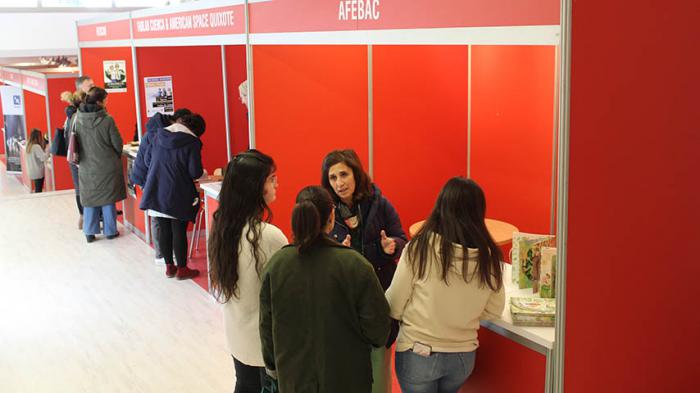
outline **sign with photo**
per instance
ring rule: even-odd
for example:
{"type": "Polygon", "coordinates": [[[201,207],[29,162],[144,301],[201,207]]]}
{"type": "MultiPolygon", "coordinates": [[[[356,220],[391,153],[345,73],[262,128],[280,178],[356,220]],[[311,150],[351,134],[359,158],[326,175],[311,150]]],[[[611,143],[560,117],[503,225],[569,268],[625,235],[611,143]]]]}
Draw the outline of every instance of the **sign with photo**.
{"type": "Polygon", "coordinates": [[[4,139],[8,173],[21,173],[22,169],[21,154],[21,150],[26,139],[26,130],[24,116],[23,91],[18,87],[6,85],[0,87],[0,94],[2,105],[2,110],[4,119],[4,139]]]}
{"type": "Polygon", "coordinates": [[[174,114],[173,86],[172,81],[172,76],[161,76],[157,77],[145,77],[144,80],[145,91],[146,109],[147,117],[151,118],[154,114],[159,113],[171,115],[174,114]]]}
{"type": "Polygon", "coordinates": [[[110,93],[119,92],[126,92],[127,83],[126,64],[126,60],[105,60],[103,63],[103,73],[105,90],[110,93]]]}

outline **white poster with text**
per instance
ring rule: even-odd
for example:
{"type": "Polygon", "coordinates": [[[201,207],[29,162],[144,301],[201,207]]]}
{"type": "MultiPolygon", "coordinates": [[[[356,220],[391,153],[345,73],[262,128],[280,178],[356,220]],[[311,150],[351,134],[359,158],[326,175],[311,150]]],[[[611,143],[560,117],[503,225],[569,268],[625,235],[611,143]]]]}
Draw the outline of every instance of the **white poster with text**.
{"type": "Polygon", "coordinates": [[[145,77],[144,80],[147,117],[152,117],[155,113],[159,113],[171,115],[174,114],[174,108],[173,91],[172,76],[161,76],[157,77],[145,77]]]}
{"type": "Polygon", "coordinates": [[[119,92],[127,92],[126,60],[105,60],[103,63],[103,73],[105,90],[110,93],[119,92]]]}

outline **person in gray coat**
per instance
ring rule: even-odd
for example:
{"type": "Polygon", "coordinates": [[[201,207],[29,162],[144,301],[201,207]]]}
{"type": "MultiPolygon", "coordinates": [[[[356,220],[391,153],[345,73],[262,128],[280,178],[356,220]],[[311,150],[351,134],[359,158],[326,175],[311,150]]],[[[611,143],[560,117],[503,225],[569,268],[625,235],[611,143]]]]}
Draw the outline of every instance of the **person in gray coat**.
{"type": "Polygon", "coordinates": [[[92,242],[100,231],[99,222],[100,210],[103,216],[104,234],[109,240],[115,238],[119,235],[116,223],[116,210],[115,203],[126,198],[126,189],[121,158],[123,142],[113,119],[106,111],[107,93],[102,87],[92,87],[74,117],[74,128],[79,144],[79,177],[80,197],[84,210],[84,221],[83,230],[88,242],[92,242]]]}

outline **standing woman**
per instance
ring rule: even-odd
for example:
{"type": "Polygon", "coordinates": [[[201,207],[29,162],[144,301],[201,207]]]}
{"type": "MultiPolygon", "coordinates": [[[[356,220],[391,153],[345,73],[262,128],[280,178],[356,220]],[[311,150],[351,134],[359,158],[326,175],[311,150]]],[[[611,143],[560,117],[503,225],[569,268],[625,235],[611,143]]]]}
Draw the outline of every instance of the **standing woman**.
{"type": "Polygon", "coordinates": [[[106,112],[107,92],[99,87],[92,87],[85,98],[78,111],[73,117],[73,128],[79,142],[79,180],[80,198],[84,213],[84,221],[83,230],[89,243],[95,240],[95,235],[100,232],[99,218],[102,213],[104,227],[103,231],[108,240],[115,238],[119,235],[117,228],[115,203],[126,198],[126,193],[121,156],[123,145],[122,139],[112,117],[106,112]]]}
{"type": "Polygon", "coordinates": [[[289,242],[281,230],[269,223],[272,215],[269,206],[276,198],[277,179],[272,158],[256,150],[249,150],[235,156],[227,166],[219,197],[219,208],[214,214],[208,245],[211,288],[216,299],[223,303],[224,323],[228,347],[234,362],[236,381],[234,393],[260,393],[265,376],[259,329],[261,276],[264,267],[271,256],[289,242]]]}
{"type": "Polygon", "coordinates": [[[456,393],[472,372],[478,345],[477,333],[480,320],[500,318],[504,308],[505,298],[502,279],[501,252],[485,226],[485,197],[480,187],[472,180],[456,177],[449,180],[441,191],[433,211],[421,229],[408,245],[400,260],[396,274],[387,293],[392,318],[402,321],[396,345],[396,374],[403,393],[433,392],[456,393]]]}
{"type": "Polygon", "coordinates": [[[26,158],[28,174],[34,185],[34,193],[42,193],[45,175],[45,163],[48,159],[49,155],[46,151],[46,144],[44,139],[41,134],[41,131],[37,129],[32,129],[26,148],[26,158]]]}
{"type": "Polygon", "coordinates": [[[277,378],[280,392],[369,393],[372,389],[371,347],[382,346],[386,343],[390,328],[389,310],[385,296],[371,265],[359,253],[332,240],[328,235],[334,225],[334,204],[330,195],[322,186],[305,187],[298,195],[292,214],[293,245],[285,247],[273,256],[265,270],[260,295],[260,330],[264,362],[269,374],[277,378]]]}
{"type": "MultiPolygon", "coordinates": [[[[332,196],[336,206],[335,211],[336,221],[330,236],[361,253],[373,266],[375,272],[384,290],[388,288],[396,269],[396,261],[401,254],[407,240],[398,215],[391,203],[382,194],[378,187],[372,183],[368,175],[363,169],[361,162],[354,150],[334,150],[323,159],[321,183],[332,196]]],[[[385,349],[391,347],[398,325],[393,323],[392,332],[386,346],[374,350],[372,354],[374,375],[373,393],[384,393],[391,391],[390,367],[390,353],[385,349]]]]}
{"type": "Polygon", "coordinates": [[[200,196],[194,181],[204,174],[201,157],[202,143],[200,139],[205,131],[206,125],[204,119],[199,114],[189,114],[181,117],[174,123],[164,128],[159,128],[151,143],[151,149],[144,152],[144,163],[147,169],[147,176],[139,209],[148,210],[148,215],[158,221],[160,249],[166,264],[166,277],[175,277],[179,280],[194,278],[199,275],[199,270],[187,268],[187,222],[195,222],[197,213],[200,207],[200,196]],[[175,252],[175,261],[172,257],[175,252]]]}
{"type": "MultiPolygon", "coordinates": [[[[79,107],[87,94],[81,90],[74,92],[66,91],[62,92],[60,96],[62,101],[68,104],[65,108],[66,119],[64,123],[64,137],[67,144],[70,139],[71,127],[71,120],[73,115],[77,112],[79,107]]],[[[69,162],[68,163],[74,187],[76,203],[79,213],[78,229],[83,229],[83,207],[80,200],[79,173],[78,165],[69,162]]]]}

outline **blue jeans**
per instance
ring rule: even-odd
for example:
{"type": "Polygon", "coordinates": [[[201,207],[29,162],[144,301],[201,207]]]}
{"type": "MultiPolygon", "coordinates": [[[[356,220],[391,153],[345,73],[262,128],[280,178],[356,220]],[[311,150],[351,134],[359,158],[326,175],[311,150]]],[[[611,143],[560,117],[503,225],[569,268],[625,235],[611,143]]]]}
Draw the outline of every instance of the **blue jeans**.
{"type": "Polygon", "coordinates": [[[476,352],[446,353],[433,353],[428,357],[423,357],[410,350],[403,352],[396,352],[395,363],[397,378],[403,393],[456,393],[474,370],[476,352]]]}
{"type": "Polygon", "coordinates": [[[103,218],[103,229],[104,235],[109,236],[115,235],[117,232],[116,209],[115,204],[106,205],[97,207],[83,207],[84,215],[83,231],[85,235],[95,235],[100,233],[100,226],[99,224],[101,211],[103,218]]]}

